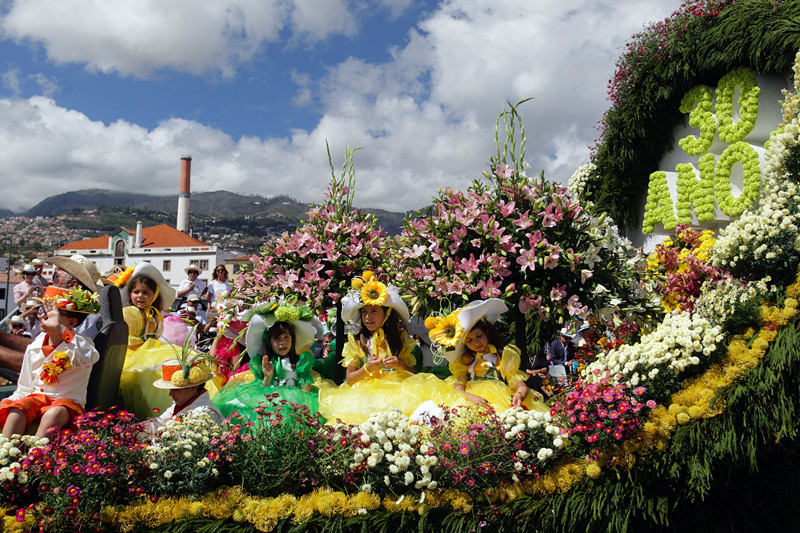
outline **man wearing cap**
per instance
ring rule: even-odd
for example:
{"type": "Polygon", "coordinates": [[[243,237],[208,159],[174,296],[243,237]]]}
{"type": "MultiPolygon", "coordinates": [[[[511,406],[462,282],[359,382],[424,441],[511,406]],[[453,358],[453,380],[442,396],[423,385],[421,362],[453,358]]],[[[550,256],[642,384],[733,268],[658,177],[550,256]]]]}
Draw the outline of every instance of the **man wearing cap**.
{"type": "MultiPolygon", "coordinates": [[[[72,258],[58,257],[50,257],[49,261],[57,267],[53,275],[53,286],[68,289],[76,287],[95,292],[97,287],[95,281],[84,265],[72,258]]],[[[0,330],[0,376],[13,381],[17,380],[17,374],[21,367],[25,350],[32,341],[31,339],[10,334],[0,330]]],[[[99,331],[102,324],[99,315],[93,314],[76,327],[75,332],[84,337],[93,340],[99,331]]],[[[31,264],[31,270],[35,275],[35,269],[31,264]]]]}

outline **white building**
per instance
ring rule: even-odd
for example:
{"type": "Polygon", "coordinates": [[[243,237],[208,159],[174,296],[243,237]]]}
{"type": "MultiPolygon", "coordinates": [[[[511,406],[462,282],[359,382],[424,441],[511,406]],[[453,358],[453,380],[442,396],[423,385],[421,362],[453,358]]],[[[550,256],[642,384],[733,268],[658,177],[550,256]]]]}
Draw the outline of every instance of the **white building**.
{"type": "Polygon", "coordinates": [[[199,278],[207,283],[211,278],[212,271],[219,264],[226,265],[226,260],[236,255],[203,242],[166,224],[143,228],[139,222],[136,231],[122,228],[113,235],[69,243],[56,250],[53,254],[68,257],[74,254],[80,254],[91,260],[102,273],[107,273],[115,266],[129,267],[144,262],[150,262],[162,272],[167,282],[176,288],[186,276],[185,270],[192,262],[204,270],[199,278]]]}

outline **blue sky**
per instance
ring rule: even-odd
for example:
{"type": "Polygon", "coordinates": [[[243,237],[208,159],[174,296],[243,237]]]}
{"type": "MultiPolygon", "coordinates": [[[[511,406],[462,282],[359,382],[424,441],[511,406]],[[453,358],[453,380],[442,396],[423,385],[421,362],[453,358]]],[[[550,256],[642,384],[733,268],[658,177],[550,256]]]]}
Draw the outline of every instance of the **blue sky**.
{"type": "Polygon", "coordinates": [[[357,205],[400,211],[422,207],[442,187],[466,188],[483,171],[494,148],[494,120],[505,102],[535,97],[521,108],[527,131],[530,175],[544,170],[547,178],[564,183],[578,166],[588,161],[590,147],[598,133],[594,128],[606,107],[606,82],[627,39],[647,23],[665,18],[680,2],[496,0],[217,0],[205,3],[188,0],[5,0],[0,7],[0,180],[5,190],[0,206],[21,212],[50,195],[74,189],[96,188],[176,195],[181,155],[192,154],[192,191],[226,190],[269,195],[287,194],[303,202],[320,202],[330,177],[325,144],[329,143],[338,170],[347,146],[364,148],[356,153],[357,205]]]}

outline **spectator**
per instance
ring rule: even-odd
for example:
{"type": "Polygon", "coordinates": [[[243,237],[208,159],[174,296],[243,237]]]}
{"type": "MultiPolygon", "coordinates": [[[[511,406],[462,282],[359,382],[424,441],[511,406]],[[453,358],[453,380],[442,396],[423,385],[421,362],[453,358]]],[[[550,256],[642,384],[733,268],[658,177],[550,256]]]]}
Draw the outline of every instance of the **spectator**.
{"type": "Polygon", "coordinates": [[[226,296],[231,292],[232,288],[228,280],[228,271],[224,265],[217,265],[212,274],[212,280],[208,286],[208,307],[212,306],[214,302],[217,298],[222,298],[226,296]]]}
{"type": "Polygon", "coordinates": [[[205,283],[197,277],[204,271],[192,262],[185,270],[187,274],[187,279],[181,281],[177,291],[177,297],[180,299],[187,299],[190,294],[195,294],[198,298],[203,299],[207,293],[207,288],[205,283]]]}
{"type": "Polygon", "coordinates": [[[24,318],[20,315],[15,315],[9,320],[10,328],[10,332],[15,335],[32,338],[31,334],[27,332],[26,326],[26,322],[24,318]]]}
{"type": "Polygon", "coordinates": [[[566,380],[566,366],[568,362],[572,360],[575,352],[575,346],[571,343],[572,335],[565,326],[558,334],[558,338],[550,343],[547,357],[550,363],[549,374],[551,378],[557,381],[559,385],[563,384],[566,380]]]}
{"type": "Polygon", "coordinates": [[[38,258],[36,258],[31,261],[31,263],[35,268],[36,272],[33,283],[35,285],[41,287],[41,294],[43,294],[45,289],[49,284],[48,280],[43,276],[43,269],[45,262],[38,258]]]}
{"type": "Polygon", "coordinates": [[[315,359],[323,359],[327,357],[330,353],[330,344],[334,337],[334,334],[331,332],[326,332],[321,341],[316,344],[314,351],[314,355],[315,359]]]}
{"type": "Polygon", "coordinates": [[[43,291],[39,286],[34,284],[34,280],[36,275],[36,268],[31,264],[26,264],[22,270],[22,275],[24,280],[16,285],[13,290],[13,294],[14,302],[17,308],[21,309],[26,301],[30,298],[43,295],[43,291]]]}

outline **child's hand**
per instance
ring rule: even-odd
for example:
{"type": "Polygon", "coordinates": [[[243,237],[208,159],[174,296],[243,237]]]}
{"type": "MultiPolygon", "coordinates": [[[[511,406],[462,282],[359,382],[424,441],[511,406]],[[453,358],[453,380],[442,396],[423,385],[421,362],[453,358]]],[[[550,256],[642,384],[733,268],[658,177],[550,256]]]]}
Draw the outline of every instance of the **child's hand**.
{"type": "Polygon", "coordinates": [[[266,357],[262,357],[262,370],[265,376],[271,377],[274,373],[274,366],[272,362],[266,357]]]}
{"type": "Polygon", "coordinates": [[[472,403],[476,405],[487,405],[488,403],[486,399],[480,396],[471,393],[465,392],[465,398],[472,403]]]}
{"type": "Polygon", "coordinates": [[[384,361],[378,357],[372,357],[366,362],[365,367],[366,372],[370,374],[375,371],[379,369],[384,365],[384,361]]]}
{"type": "Polygon", "coordinates": [[[387,368],[392,368],[394,369],[403,368],[402,364],[396,356],[386,358],[382,360],[382,365],[387,368]]]}
{"type": "Polygon", "coordinates": [[[40,315],[40,323],[41,331],[49,335],[51,341],[59,343],[61,342],[61,335],[65,328],[62,323],[60,313],[56,303],[52,300],[44,300],[42,303],[42,312],[40,315]]]}

